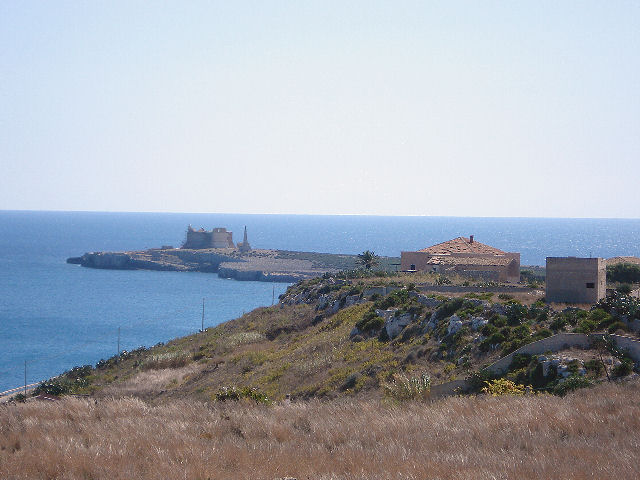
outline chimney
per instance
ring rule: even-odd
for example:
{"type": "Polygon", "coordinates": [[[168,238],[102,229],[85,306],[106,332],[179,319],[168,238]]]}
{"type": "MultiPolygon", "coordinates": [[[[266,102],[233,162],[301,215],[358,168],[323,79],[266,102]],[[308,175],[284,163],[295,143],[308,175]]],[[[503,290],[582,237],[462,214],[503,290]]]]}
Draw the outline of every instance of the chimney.
{"type": "Polygon", "coordinates": [[[469,243],[472,244],[473,244],[474,240],[474,235],[470,235],[470,238],[469,243]]]}

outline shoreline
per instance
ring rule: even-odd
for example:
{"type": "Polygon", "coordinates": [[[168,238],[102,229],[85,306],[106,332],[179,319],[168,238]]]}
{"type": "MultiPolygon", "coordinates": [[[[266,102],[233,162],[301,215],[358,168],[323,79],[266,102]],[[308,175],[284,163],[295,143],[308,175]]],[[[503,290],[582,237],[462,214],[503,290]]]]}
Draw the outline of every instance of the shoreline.
{"type": "MultiPolygon", "coordinates": [[[[117,252],[89,252],[79,257],[69,257],[65,262],[95,269],[178,271],[194,271],[210,273],[217,273],[219,278],[227,278],[242,281],[254,281],[291,283],[357,267],[358,255],[320,253],[265,249],[254,249],[249,252],[241,253],[231,248],[189,249],[163,248],[153,248],[149,250],[117,252]]],[[[391,271],[395,264],[399,264],[399,259],[394,257],[380,257],[381,267],[391,271]]]]}

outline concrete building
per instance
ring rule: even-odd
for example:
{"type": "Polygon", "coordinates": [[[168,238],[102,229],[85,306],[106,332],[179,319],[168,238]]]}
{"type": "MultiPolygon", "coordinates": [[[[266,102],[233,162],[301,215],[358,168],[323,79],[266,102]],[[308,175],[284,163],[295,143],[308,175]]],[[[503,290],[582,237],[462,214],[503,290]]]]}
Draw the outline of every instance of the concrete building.
{"type": "Polygon", "coordinates": [[[232,237],[232,232],[226,230],[226,228],[215,228],[210,231],[205,231],[203,228],[196,230],[189,226],[187,230],[186,240],[185,241],[181,248],[186,249],[228,248],[235,248],[235,247],[232,237]]]}
{"type": "Polygon", "coordinates": [[[460,237],[417,251],[401,252],[401,270],[406,271],[422,271],[444,273],[450,272],[487,280],[516,283],[520,281],[520,253],[505,252],[496,248],[475,241],[472,234],[469,238],[460,237]]]}
{"type": "Polygon", "coordinates": [[[546,257],[546,301],[561,303],[586,303],[593,304],[606,296],[606,261],[600,258],[555,257],[546,257]]]}

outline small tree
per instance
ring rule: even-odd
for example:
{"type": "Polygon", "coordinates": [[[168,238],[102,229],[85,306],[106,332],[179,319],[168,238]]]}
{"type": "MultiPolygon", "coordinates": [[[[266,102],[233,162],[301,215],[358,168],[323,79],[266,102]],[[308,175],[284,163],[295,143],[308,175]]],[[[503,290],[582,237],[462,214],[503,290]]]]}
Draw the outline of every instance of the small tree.
{"type": "Polygon", "coordinates": [[[379,257],[372,251],[367,250],[358,255],[358,261],[357,259],[358,264],[364,266],[366,270],[371,270],[375,266],[379,264],[379,257]]]}
{"type": "Polygon", "coordinates": [[[621,283],[616,289],[617,292],[624,295],[629,295],[632,291],[632,287],[630,284],[626,283],[621,283]]]}

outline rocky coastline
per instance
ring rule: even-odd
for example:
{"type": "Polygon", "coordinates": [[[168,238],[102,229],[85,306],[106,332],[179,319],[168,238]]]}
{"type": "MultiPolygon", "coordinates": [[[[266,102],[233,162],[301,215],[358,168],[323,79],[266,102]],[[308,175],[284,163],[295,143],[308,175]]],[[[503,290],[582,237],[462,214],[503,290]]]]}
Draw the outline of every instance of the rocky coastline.
{"type": "Polygon", "coordinates": [[[191,249],[155,248],[142,251],[114,252],[90,252],[78,257],[67,258],[67,263],[80,265],[88,268],[126,270],[191,271],[217,273],[219,277],[245,281],[259,281],[293,283],[301,280],[356,267],[357,255],[347,255],[256,249],[243,253],[231,248],[191,249]]]}

